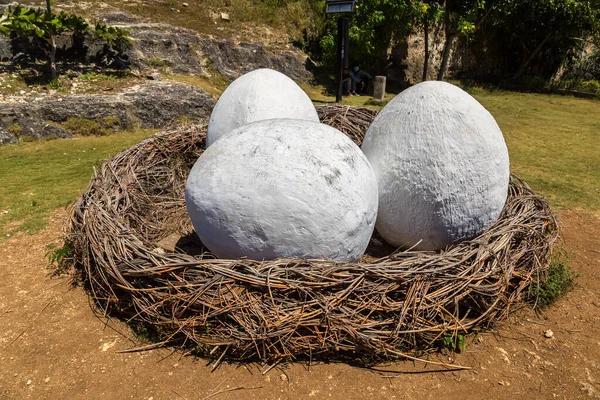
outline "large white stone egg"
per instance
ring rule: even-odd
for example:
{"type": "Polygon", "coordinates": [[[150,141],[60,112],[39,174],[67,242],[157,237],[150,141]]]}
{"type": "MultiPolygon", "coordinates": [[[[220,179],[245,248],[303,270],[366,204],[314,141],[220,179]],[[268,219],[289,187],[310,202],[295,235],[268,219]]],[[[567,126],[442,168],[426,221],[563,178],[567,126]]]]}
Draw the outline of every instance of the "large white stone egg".
{"type": "Polygon", "coordinates": [[[383,108],[370,127],[363,142],[362,149],[369,160],[377,177],[379,192],[379,207],[376,227],[380,235],[390,244],[400,247],[413,247],[419,250],[439,250],[458,242],[476,237],[497,220],[506,201],[509,181],[509,160],[507,148],[501,131],[492,115],[474,98],[456,86],[443,82],[431,81],[418,84],[402,92],[383,108]]]}
{"type": "Polygon", "coordinates": [[[197,234],[205,246],[219,257],[230,259],[245,257],[256,260],[266,260],[287,257],[310,259],[330,259],[340,261],[357,261],[368,245],[376,221],[378,196],[375,175],[360,148],[341,132],[329,126],[309,121],[288,119],[274,119],[255,122],[234,130],[219,139],[200,156],[188,177],[185,195],[188,211],[197,234]]]}
{"type": "Polygon", "coordinates": [[[299,119],[320,122],[315,108],[307,94],[291,79],[282,73],[269,69],[258,69],[245,74],[231,83],[221,96],[214,108],[209,121],[207,136],[207,147],[225,134],[237,128],[252,122],[270,119],[299,119]]]}

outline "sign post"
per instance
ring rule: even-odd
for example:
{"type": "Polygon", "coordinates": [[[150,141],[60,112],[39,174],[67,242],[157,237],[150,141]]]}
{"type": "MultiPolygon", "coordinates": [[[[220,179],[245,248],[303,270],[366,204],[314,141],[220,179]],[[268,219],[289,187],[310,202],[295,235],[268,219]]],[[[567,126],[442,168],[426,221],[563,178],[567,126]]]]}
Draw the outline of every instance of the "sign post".
{"type": "MultiPolygon", "coordinates": [[[[343,17],[338,17],[337,53],[335,70],[336,84],[336,102],[340,102],[342,100],[343,92],[343,72],[344,68],[348,68],[349,58],[349,18],[343,17]]],[[[356,0],[327,0],[326,5],[326,14],[349,13],[353,12],[356,6],[356,0]]]]}

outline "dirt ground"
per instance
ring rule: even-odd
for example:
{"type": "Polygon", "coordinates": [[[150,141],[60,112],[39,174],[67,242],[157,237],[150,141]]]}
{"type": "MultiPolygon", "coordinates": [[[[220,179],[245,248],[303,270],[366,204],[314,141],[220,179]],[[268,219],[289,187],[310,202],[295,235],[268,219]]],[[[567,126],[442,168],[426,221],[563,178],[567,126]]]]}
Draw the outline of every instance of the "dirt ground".
{"type": "MultiPolygon", "coordinates": [[[[343,364],[292,364],[274,368],[262,375],[267,366],[223,364],[213,373],[206,361],[163,349],[133,353],[118,353],[136,345],[126,326],[119,322],[108,322],[94,317],[85,293],[81,288],[71,289],[66,278],[51,279],[44,259],[45,245],[60,238],[61,215],[57,214],[50,227],[35,236],[19,235],[0,243],[0,399],[183,399],[390,399],[551,399],[600,398],[600,220],[589,213],[569,211],[560,213],[566,247],[575,253],[574,266],[579,275],[577,288],[539,316],[528,308],[517,312],[494,330],[471,339],[465,352],[449,360],[473,369],[459,372],[436,371],[432,366],[409,362],[398,362],[378,367],[378,371],[358,368],[343,364]],[[549,339],[543,336],[547,329],[553,330],[554,337],[549,339]]],[[[449,361],[447,356],[440,356],[441,361],[449,361]]]]}

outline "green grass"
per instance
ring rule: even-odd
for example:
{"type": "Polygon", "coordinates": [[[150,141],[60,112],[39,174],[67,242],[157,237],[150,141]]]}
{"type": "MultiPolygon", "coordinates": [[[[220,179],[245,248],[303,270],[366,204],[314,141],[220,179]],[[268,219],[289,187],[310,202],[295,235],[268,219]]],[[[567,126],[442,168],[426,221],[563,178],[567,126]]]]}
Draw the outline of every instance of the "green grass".
{"type": "Polygon", "coordinates": [[[600,102],[596,100],[589,100],[553,95],[492,91],[480,89],[470,89],[471,94],[487,108],[496,119],[504,134],[509,150],[512,171],[524,179],[539,193],[547,197],[553,206],[561,208],[576,208],[589,210],[600,215],[600,102]]]}
{"type": "MultiPolygon", "coordinates": [[[[555,95],[525,93],[490,90],[474,87],[464,88],[486,107],[495,118],[503,132],[509,149],[512,171],[527,181],[536,192],[547,197],[554,207],[586,209],[600,216],[600,101],[555,95]]],[[[335,98],[323,94],[323,88],[300,84],[315,104],[331,103],[335,98]]],[[[369,105],[370,96],[344,97],[342,104],[357,106],[366,106],[378,109],[383,107],[369,105]]],[[[386,94],[386,101],[391,100],[395,95],[386,94]]]]}
{"type": "Polygon", "coordinates": [[[224,76],[214,71],[210,71],[212,77],[210,78],[198,75],[191,75],[165,74],[165,79],[172,81],[179,82],[198,87],[202,89],[215,98],[219,98],[221,94],[231,82],[231,81],[224,76]]]}
{"type": "Polygon", "coordinates": [[[24,78],[17,74],[11,73],[6,73],[4,74],[0,74],[0,94],[7,95],[15,95],[19,94],[21,90],[27,90],[27,84],[24,78]]]}
{"type": "MultiPolygon", "coordinates": [[[[307,94],[316,105],[331,103],[335,103],[335,97],[327,94],[325,88],[322,86],[313,86],[301,83],[299,85],[307,94]]],[[[352,106],[363,106],[378,109],[382,109],[381,105],[372,104],[372,96],[343,96],[341,104],[352,106]]],[[[386,93],[385,100],[389,102],[395,95],[390,93],[386,93]]]]}
{"type": "MultiPolygon", "coordinates": [[[[503,131],[509,148],[512,170],[530,183],[536,192],[546,196],[555,207],[586,209],[600,216],[600,101],[559,96],[493,91],[469,87],[470,92],[493,114],[503,131]]],[[[35,232],[44,227],[48,218],[55,209],[69,204],[84,190],[93,172],[92,167],[148,135],[149,131],[135,131],[100,137],[81,137],[69,140],[61,139],[43,142],[23,143],[0,147],[0,174],[3,183],[0,187],[0,240],[18,231],[35,232]]],[[[200,78],[174,76],[174,79],[210,89],[211,94],[218,96],[225,85],[200,78]]],[[[323,95],[323,88],[301,85],[317,105],[334,101],[332,97],[323,95]]],[[[371,99],[367,96],[344,98],[344,104],[363,105],[371,99]]],[[[387,95],[389,101],[394,95],[387,95]]]]}
{"type": "Polygon", "coordinates": [[[141,131],[127,132],[101,137],[90,137],[71,139],[64,139],[0,146],[0,176],[2,180],[0,187],[0,240],[19,231],[36,232],[43,228],[54,210],[69,204],[84,190],[93,174],[93,167],[99,165],[101,161],[136,143],[154,131],[141,131]]]}

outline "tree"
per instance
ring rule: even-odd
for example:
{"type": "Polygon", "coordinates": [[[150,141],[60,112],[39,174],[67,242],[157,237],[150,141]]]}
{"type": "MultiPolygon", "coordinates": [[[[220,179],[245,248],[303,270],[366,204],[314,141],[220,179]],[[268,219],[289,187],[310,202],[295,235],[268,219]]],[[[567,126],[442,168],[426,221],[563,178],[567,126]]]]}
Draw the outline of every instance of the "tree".
{"type": "Polygon", "coordinates": [[[494,51],[496,56],[500,58],[504,71],[504,75],[512,75],[514,80],[529,71],[537,75],[550,76],[564,60],[574,56],[578,49],[583,43],[582,39],[598,29],[599,11],[599,1],[591,2],[587,0],[498,0],[489,7],[490,17],[483,23],[481,29],[476,35],[479,46],[494,51]]]}
{"type": "MultiPolygon", "coordinates": [[[[392,41],[404,41],[412,28],[413,21],[418,12],[417,6],[421,2],[413,0],[367,0],[359,2],[354,13],[351,17],[350,30],[349,28],[351,53],[353,59],[362,61],[364,68],[373,70],[377,73],[385,73],[387,65],[387,54],[392,41]]],[[[335,39],[337,28],[336,21],[338,17],[330,17],[323,36],[320,41],[324,63],[332,65],[335,54],[335,39]]]]}
{"type": "Polygon", "coordinates": [[[392,41],[404,41],[411,30],[415,16],[419,13],[418,2],[410,0],[371,0],[360,2],[352,19],[350,30],[350,35],[352,50],[356,58],[374,60],[373,69],[377,72],[385,72],[387,61],[387,54],[392,41]]]}
{"type": "Polygon", "coordinates": [[[433,0],[426,0],[419,3],[417,8],[418,14],[415,19],[414,26],[423,28],[424,38],[424,62],[422,80],[426,82],[428,75],[430,53],[429,38],[430,28],[439,22],[440,17],[442,14],[442,9],[439,1],[433,0]]]}
{"type": "MultiPolygon", "coordinates": [[[[17,6],[5,15],[0,16],[0,34],[8,34],[12,31],[20,37],[32,38],[41,42],[40,48],[46,53],[53,81],[57,78],[56,59],[56,40],[58,35],[69,33],[75,36],[82,36],[90,30],[89,24],[81,17],[61,11],[58,15],[39,9],[29,9],[21,6],[17,6]]],[[[126,36],[130,33],[119,28],[109,27],[104,25],[96,25],[93,33],[104,40],[110,46],[121,50],[132,41],[126,36]]]]}
{"type": "Polygon", "coordinates": [[[485,7],[485,0],[445,0],[443,7],[443,16],[445,35],[445,43],[442,55],[442,60],[440,68],[438,72],[437,80],[443,80],[447,69],[450,52],[455,38],[460,35],[469,36],[473,35],[476,29],[475,22],[479,13],[485,7]]]}

